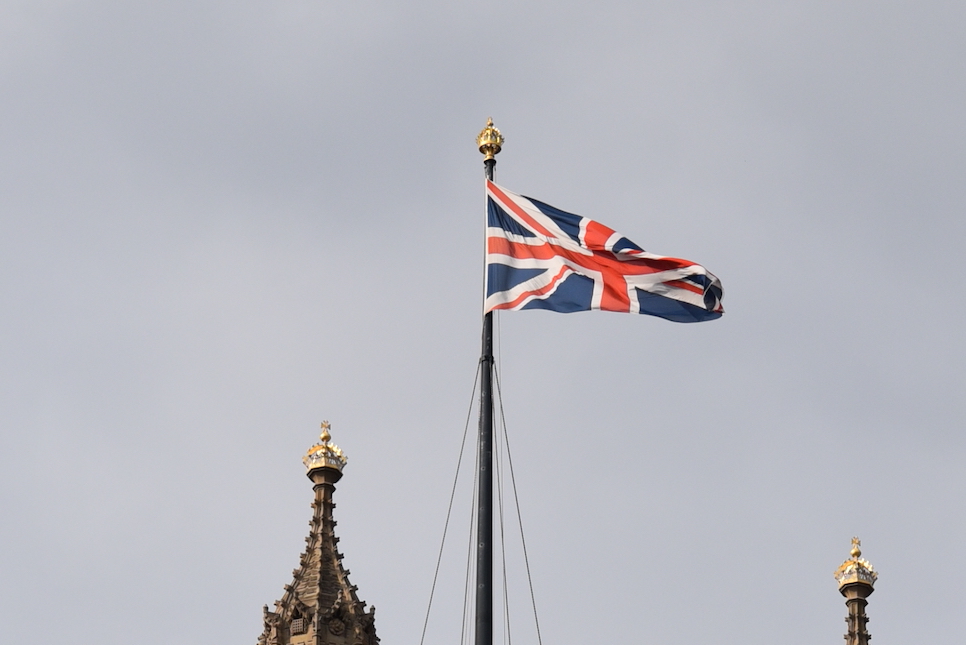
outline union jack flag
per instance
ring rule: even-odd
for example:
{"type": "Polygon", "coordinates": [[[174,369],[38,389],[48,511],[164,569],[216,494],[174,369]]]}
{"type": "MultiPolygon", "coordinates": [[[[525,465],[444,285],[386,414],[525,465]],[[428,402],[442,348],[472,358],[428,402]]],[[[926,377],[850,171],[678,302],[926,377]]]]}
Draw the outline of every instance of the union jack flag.
{"type": "Polygon", "coordinates": [[[654,315],[677,322],[697,322],[719,318],[723,313],[723,289],[719,280],[702,266],[686,260],[648,253],[622,235],[593,220],[562,211],[542,202],[513,193],[487,180],[487,265],[485,310],[545,309],[565,313],[590,310],[600,310],[654,315]]]}

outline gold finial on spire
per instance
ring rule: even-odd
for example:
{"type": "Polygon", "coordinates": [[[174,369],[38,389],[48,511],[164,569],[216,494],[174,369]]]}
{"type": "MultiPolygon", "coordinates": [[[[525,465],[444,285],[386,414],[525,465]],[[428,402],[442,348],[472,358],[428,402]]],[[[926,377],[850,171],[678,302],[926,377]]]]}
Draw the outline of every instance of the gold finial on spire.
{"type": "Polygon", "coordinates": [[[320,442],[310,448],[303,459],[303,463],[309,471],[319,468],[332,468],[341,472],[348,461],[340,448],[332,442],[330,432],[331,424],[327,421],[322,421],[321,428],[320,442]]]}
{"type": "Polygon", "coordinates": [[[487,126],[481,131],[477,138],[477,144],[480,152],[485,155],[485,161],[494,159],[496,154],[500,152],[505,139],[499,130],[493,124],[492,118],[488,118],[487,126]]]}
{"type": "Polygon", "coordinates": [[[860,546],[862,541],[857,537],[852,537],[852,547],[850,551],[851,558],[847,560],[835,571],[834,576],[838,583],[840,590],[847,585],[858,583],[872,587],[877,579],[877,574],[870,562],[861,558],[862,552],[860,546]]]}

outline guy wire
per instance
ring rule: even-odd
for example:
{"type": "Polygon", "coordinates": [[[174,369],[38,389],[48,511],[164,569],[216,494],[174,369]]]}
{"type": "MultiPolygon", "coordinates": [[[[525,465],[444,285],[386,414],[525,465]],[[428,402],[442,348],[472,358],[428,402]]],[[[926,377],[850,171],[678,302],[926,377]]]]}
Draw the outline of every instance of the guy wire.
{"type": "Polygon", "coordinates": [[[500,414],[504,437],[505,445],[518,521],[529,588],[535,624],[538,645],[542,645],[542,639],[539,625],[539,621],[528,556],[517,489],[509,442],[501,391],[499,372],[494,368],[494,376],[499,404],[500,414]]]}
{"type": "Polygon", "coordinates": [[[464,428],[455,475],[450,497],[440,546],[428,603],[427,609],[419,645],[423,645],[426,633],[440,567],[454,500],[466,442],[467,434],[480,373],[480,363],[478,363],[474,380],[469,407],[464,428]]]}
{"type": "Polygon", "coordinates": [[[504,643],[510,645],[512,641],[510,626],[510,617],[508,596],[509,592],[507,580],[506,553],[505,524],[504,501],[503,497],[504,489],[504,471],[502,464],[500,433],[494,433],[494,440],[497,487],[497,494],[499,513],[499,526],[503,585],[504,633],[504,643]]]}
{"type": "MultiPolygon", "coordinates": [[[[465,575],[464,594],[462,614],[461,645],[468,644],[473,622],[469,606],[470,600],[470,591],[474,586],[472,559],[476,537],[475,509],[471,503],[470,508],[470,521],[468,535],[466,568],[465,575]]],[[[478,477],[478,470],[480,455],[479,444],[477,444],[476,459],[476,464],[471,495],[471,499],[476,499],[479,482],[478,477]]]]}

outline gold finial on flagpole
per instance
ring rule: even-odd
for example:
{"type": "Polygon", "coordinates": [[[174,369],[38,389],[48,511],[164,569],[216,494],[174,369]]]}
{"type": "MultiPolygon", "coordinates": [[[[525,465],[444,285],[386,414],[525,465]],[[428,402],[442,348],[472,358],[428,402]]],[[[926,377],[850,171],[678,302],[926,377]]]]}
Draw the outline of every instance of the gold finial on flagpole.
{"type": "Polygon", "coordinates": [[[484,161],[495,159],[495,155],[501,151],[505,139],[499,130],[493,124],[492,118],[488,118],[487,126],[481,131],[477,138],[477,144],[481,153],[485,155],[484,161]]]}

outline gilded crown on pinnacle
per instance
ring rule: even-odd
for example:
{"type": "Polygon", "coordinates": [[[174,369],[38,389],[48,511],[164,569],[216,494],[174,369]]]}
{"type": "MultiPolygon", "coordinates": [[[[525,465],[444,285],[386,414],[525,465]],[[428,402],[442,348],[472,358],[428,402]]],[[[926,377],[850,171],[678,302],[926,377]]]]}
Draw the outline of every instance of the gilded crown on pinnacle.
{"type": "Polygon", "coordinates": [[[861,541],[857,536],[852,539],[852,548],[850,552],[851,558],[847,560],[835,571],[834,576],[838,583],[840,589],[846,585],[857,583],[873,586],[877,578],[877,574],[874,569],[871,563],[861,558],[861,541]]]}
{"type": "Polygon", "coordinates": [[[340,472],[347,463],[347,459],[340,448],[331,441],[330,429],[332,425],[327,421],[323,421],[321,427],[320,442],[312,446],[302,460],[308,471],[319,468],[332,468],[340,472]]]}
{"type": "Polygon", "coordinates": [[[488,118],[487,126],[481,131],[477,138],[477,143],[480,152],[486,155],[484,161],[494,159],[496,154],[500,152],[505,139],[499,130],[493,124],[492,118],[488,118]]]}

